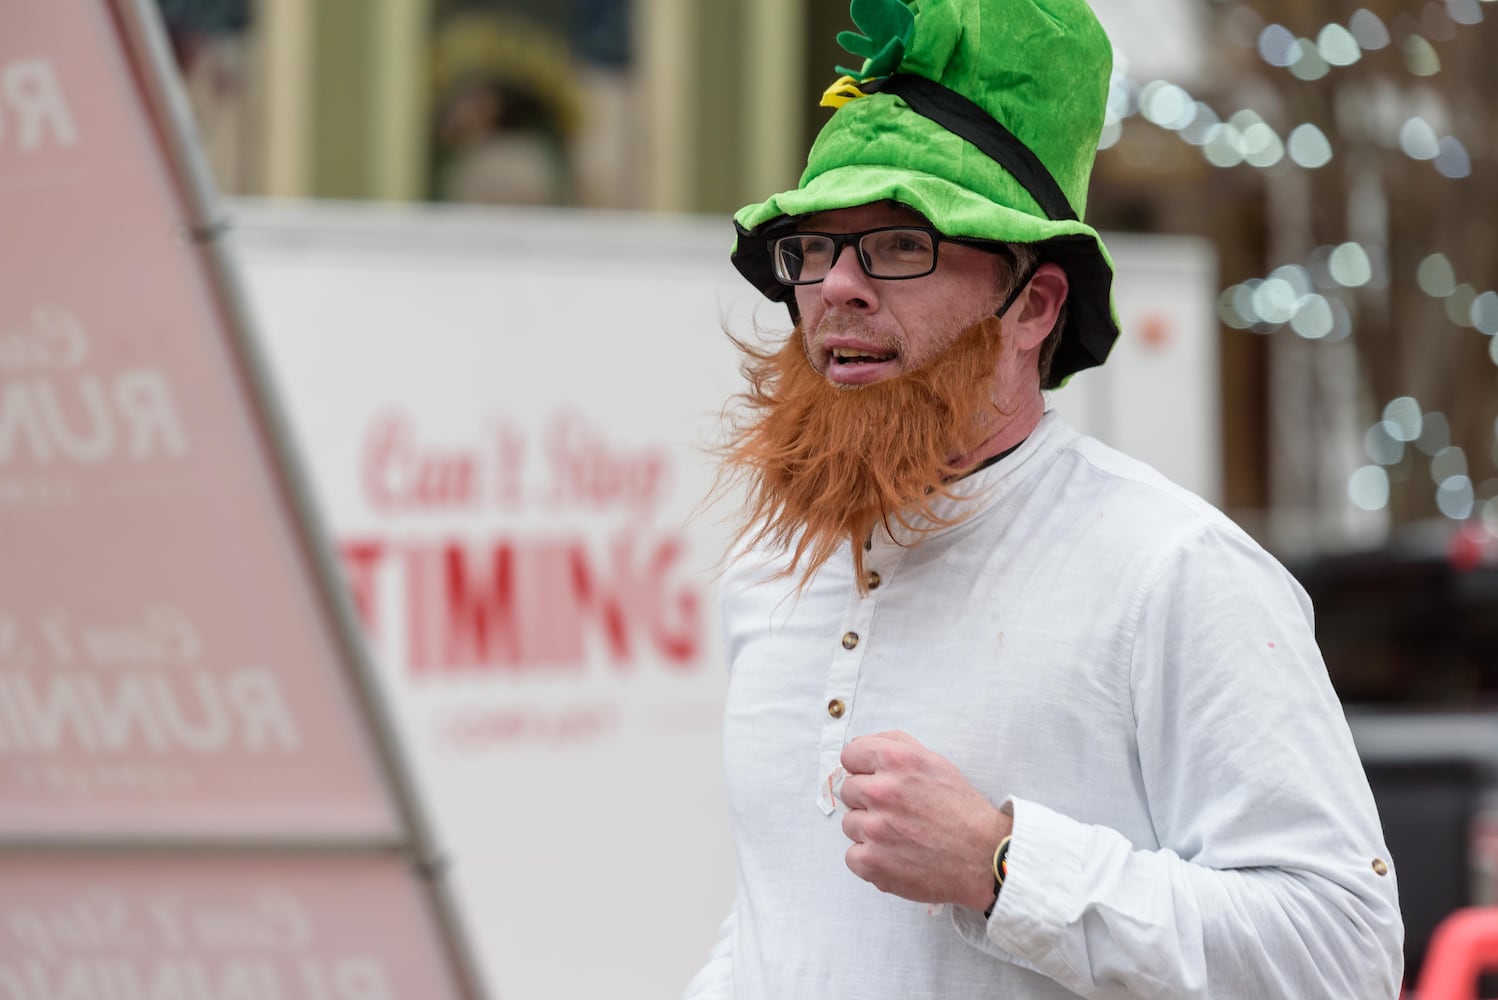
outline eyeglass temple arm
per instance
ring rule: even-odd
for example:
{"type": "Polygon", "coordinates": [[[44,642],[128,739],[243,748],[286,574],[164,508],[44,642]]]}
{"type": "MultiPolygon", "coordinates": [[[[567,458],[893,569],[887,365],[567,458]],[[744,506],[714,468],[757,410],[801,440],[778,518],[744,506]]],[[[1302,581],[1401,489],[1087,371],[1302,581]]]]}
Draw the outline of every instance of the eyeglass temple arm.
{"type": "Polygon", "coordinates": [[[1020,294],[1034,277],[1041,263],[1037,261],[1030,265],[1021,278],[1014,284],[1006,298],[995,314],[996,318],[1002,318],[1012,306],[1020,294]]]}

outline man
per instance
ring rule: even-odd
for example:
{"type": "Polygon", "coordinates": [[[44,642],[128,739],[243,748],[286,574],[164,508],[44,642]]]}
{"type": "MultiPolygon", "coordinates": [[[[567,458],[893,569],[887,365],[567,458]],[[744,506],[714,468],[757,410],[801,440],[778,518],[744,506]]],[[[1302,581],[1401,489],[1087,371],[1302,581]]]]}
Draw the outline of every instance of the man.
{"type": "Polygon", "coordinates": [[[1313,638],[1309,602],[1290,576],[1223,515],[1142,465],[1074,431],[1045,407],[1042,390],[1103,359],[1116,334],[1109,261],[1095,232],[1080,221],[1108,86],[1111,48],[1083,0],[854,0],[860,34],[839,39],[866,62],[828,92],[839,107],[815,143],[800,187],[740,212],[736,266],[796,319],[795,333],[778,349],[744,347],[750,387],[725,458],[749,492],[744,541],[722,583],[723,629],[731,673],[725,724],[728,794],[738,856],[737,895],[711,958],[686,992],[689,998],[1152,998],[1375,1000],[1399,993],[1402,935],[1395,881],[1370,793],[1313,638]]]}

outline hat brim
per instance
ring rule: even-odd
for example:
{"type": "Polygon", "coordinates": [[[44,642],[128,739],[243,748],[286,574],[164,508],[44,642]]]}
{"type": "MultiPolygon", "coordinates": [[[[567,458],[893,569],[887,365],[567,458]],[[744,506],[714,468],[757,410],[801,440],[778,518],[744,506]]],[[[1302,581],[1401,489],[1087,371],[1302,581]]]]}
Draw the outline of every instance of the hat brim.
{"type": "Polygon", "coordinates": [[[785,303],[795,314],[793,290],[775,279],[769,242],[801,216],[885,201],[901,203],[923,215],[940,233],[1013,243],[1037,244],[1043,259],[1061,265],[1070,282],[1067,317],[1045,388],[1055,388],[1073,373],[1103,363],[1120,331],[1111,293],[1113,269],[1110,255],[1096,231],[1080,221],[1046,219],[998,204],[944,178],[908,168],[874,164],[852,164],[825,170],[801,186],[740,210],[735,218],[738,237],[731,258],[742,275],[771,300],[785,303]]]}

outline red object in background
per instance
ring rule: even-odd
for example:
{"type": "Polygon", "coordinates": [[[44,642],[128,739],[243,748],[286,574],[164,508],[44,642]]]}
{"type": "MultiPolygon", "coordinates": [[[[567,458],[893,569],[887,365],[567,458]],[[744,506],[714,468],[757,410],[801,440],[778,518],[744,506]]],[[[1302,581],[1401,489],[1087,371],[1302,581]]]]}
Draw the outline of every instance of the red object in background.
{"type": "Polygon", "coordinates": [[[1155,350],[1166,348],[1175,340],[1175,332],[1170,315],[1162,312],[1149,312],[1144,314],[1138,327],[1139,342],[1146,347],[1155,350]]]}
{"type": "Polygon", "coordinates": [[[1448,544],[1447,555],[1448,560],[1455,569],[1462,571],[1470,571],[1489,561],[1498,562],[1498,539],[1481,524],[1469,522],[1453,533],[1448,544]]]}
{"type": "Polygon", "coordinates": [[[1418,983],[1418,988],[1411,1000],[1478,1000],[1478,976],[1485,971],[1498,969],[1498,907],[1473,907],[1456,910],[1439,925],[1432,937],[1418,983]]]}

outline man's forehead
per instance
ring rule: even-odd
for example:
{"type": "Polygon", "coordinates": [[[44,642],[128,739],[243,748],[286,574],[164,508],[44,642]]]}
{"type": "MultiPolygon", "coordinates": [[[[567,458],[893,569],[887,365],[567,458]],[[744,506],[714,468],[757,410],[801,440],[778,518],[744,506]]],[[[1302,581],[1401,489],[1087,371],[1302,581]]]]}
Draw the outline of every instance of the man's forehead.
{"type": "Polygon", "coordinates": [[[813,213],[800,219],[800,227],[811,229],[827,227],[834,228],[864,229],[887,225],[905,225],[930,226],[930,222],[923,214],[908,206],[895,201],[886,200],[862,205],[813,213]]]}

